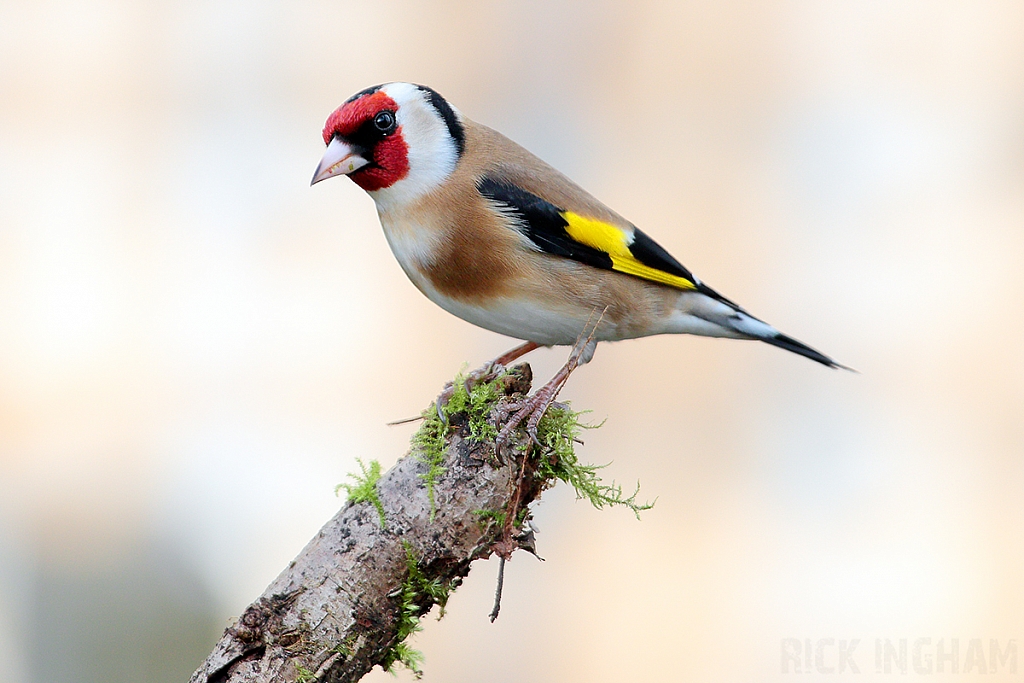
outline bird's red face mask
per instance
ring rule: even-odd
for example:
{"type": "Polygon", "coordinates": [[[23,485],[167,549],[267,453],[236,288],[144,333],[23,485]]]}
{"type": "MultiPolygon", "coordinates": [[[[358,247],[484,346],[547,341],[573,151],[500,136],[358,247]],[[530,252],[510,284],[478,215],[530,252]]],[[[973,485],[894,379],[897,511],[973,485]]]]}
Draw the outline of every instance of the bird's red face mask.
{"type": "Polygon", "coordinates": [[[323,138],[328,147],[315,172],[311,185],[337,175],[347,175],[365,191],[374,191],[389,187],[406,176],[409,170],[408,147],[397,121],[398,104],[382,90],[359,93],[328,116],[323,132],[323,138]]]}

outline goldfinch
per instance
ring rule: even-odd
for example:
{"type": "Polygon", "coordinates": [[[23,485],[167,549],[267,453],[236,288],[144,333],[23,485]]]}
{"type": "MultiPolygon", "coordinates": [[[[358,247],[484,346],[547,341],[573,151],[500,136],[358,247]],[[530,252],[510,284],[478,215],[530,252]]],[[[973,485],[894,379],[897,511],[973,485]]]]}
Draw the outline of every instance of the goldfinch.
{"type": "Polygon", "coordinates": [[[804,356],[831,368],[843,367],[830,358],[770,326],[706,285],[645,233],[607,207],[567,177],[498,132],[468,119],[430,87],[396,81],[368,88],[353,95],[329,116],[321,134],[327,147],[310,184],[345,174],[373,198],[387,242],[408,277],[425,296],[452,314],[481,327],[526,342],[494,362],[503,365],[539,346],[576,345],[569,364],[522,409],[534,434],[537,421],[573,368],[591,360],[596,343],[664,334],[684,334],[758,340],[804,356]]]}

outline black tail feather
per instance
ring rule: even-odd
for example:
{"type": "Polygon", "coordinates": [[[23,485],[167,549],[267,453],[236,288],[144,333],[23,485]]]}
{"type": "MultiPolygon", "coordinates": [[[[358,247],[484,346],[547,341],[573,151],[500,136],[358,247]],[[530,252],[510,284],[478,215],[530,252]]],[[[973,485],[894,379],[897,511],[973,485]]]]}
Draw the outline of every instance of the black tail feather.
{"type": "Polygon", "coordinates": [[[760,340],[769,344],[803,356],[831,368],[836,368],[843,369],[855,372],[852,368],[839,364],[827,356],[810,347],[805,344],[786,335],[779,333],[772,337],[760,337],[760,340]]]}

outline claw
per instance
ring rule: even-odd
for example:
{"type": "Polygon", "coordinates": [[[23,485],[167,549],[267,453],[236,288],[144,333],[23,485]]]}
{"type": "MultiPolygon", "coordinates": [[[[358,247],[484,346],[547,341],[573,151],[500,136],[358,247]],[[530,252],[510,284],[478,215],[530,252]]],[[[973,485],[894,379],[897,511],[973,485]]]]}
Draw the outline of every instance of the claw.
{"type": "MultiPolygon", "coordinates": [[[[467,392],[472,390],[475,385],[483,381],[490,381],[498,377],[510,363],[531,351],[537,349],[540,345],[534,342],[525,342],[469,373],[464,379],[464,385],[467,392]]],[[[442,424],[447,425],[448,421],[443,409],[447,404],[454,392],[454,382],[449,382],[435,400],[435,407],[436,413],[442,424]]]]}
{"type": "Polygon", "coordinates": [[[591,359],[597,343],[594,337],[604,315],[604,310],[595,322],[592,315],[574,344],[566,363],[553,378],[532,396],[524,401],[506,406],[501,417],[512,414],[499,433],[495,440],[496,448],[500,449],[523,420],[527,420],[526,431],[534,445],[540,446],[537,433],[540,421],[574,370],[591,359]]]}
{"type": "Polygon", "coordinates": [[[438,396],[434,403],[435,409],[437,416],[443,425],[447,425],[448,421],[443,409],[447,404],[454,392],[454,382],[450,382],[445,385],[442,391],[438,396]]]}

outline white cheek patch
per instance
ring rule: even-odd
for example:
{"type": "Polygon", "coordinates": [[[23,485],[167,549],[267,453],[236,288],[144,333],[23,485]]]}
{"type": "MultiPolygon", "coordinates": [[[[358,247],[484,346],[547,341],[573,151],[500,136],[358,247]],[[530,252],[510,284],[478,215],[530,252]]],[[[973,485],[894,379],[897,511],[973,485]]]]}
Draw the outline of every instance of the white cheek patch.
{"type": "Polygon", "coordinates": [[[381,89],[398,104],[397,121],[408,149],[409,169],[405,177],[386,188],[370,192],[380,211],[401,206],[416,199],[439,186],[454,171],[458,158],[458,150],[443,119],[426,99],[425,93],[415,86],[407,83],[391,83],[381,89]]]}

